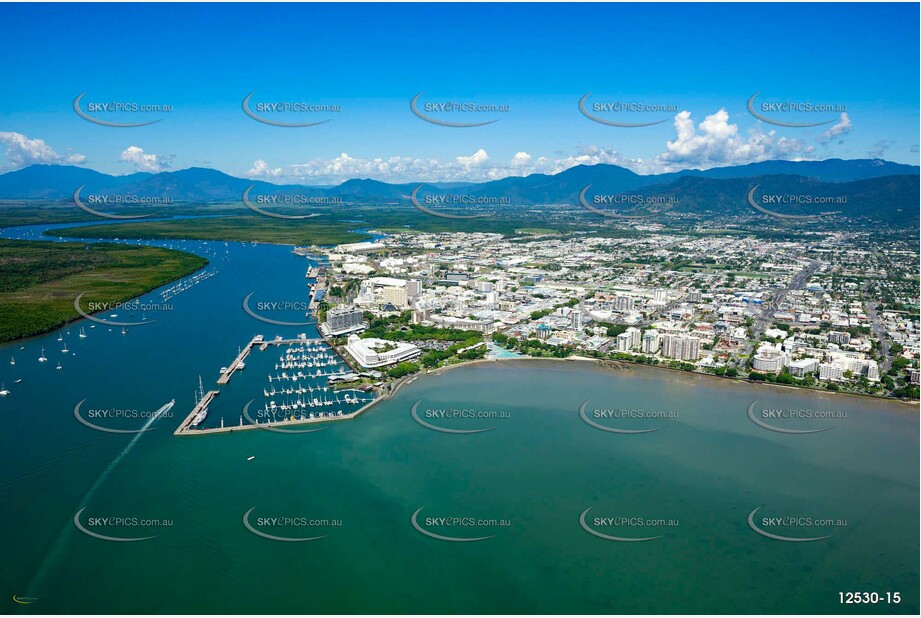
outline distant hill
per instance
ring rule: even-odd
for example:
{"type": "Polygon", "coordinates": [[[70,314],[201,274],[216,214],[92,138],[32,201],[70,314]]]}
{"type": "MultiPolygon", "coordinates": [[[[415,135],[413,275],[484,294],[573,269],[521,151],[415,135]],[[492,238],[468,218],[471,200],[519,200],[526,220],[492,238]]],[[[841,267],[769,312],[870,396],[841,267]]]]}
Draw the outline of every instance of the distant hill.
{"type": "Polygon", "coordinates": [[[640,175],[622,167],[607,164],[577,166],[554,175],[535,174],[480,183],[389,183],[368,179],[353,179],[336,186],[281,185],[235,177],[210,168],[192,168],[171,172],[130,174],[125,176],[114,176],[79,167],[58,165],[35,165],[0,175],[0,199],[68,200],[78,186],[85,185],[84,194],[120,193],[148,197],[169,197],[175,202],[240,202],[243,191],[253,185],[251,196],[266,194],[292,194],[337,197],[347,202],[391,204],[408,201],[409,194],[421,184],[420,196],[461,192],[480,197],[506,197],[513,204],[576,204],[580,190],[589,185],[591,194],[636,193],[674,197],[681,202],[677,212],[710,213],[731,212],[736,208],[746,209],[745,195],[753,185],[761,184],[760,191],[775,193],[808,193],[816,195],[848,195],[847,205],[836,209],[846,214],[887,220],[897,218],[910,223],[918,220],[919,167],[875,159],[830,159],[823,161],[771,161],[703,170],[691,170],[653,175],[640,175]]]}
{"type": "MultiPolygon", "coordinates": [[[[850,218],[866,218],[902,225],[917,225],[921,214],[918,206],[921,178],[917,174],[889,176],[837,183],[790,175],[773,175],[750,178],[715,179],[690,176],[681,177],[672,182],[644,188],[641,193],[646,196],[673,198],[678,204],[672,209],[678,213],[705,214],[743,214],[751,210],[747,200],[748,192],[757,185],[755,196],[757,204],[761,196],[808,196],[812,198],[835,198],[835,203],[805,205],[783,204],[765,206],[770,210],[784,214],[814,214],[818,212],[837,212],[850,218]],[[836,198],[844,198],[840,203],[836,198]]],[[[595,194],[593,186],[590,194],[595,194]]]]}
{"type": "Polygon", "coordinates": [[[62,165],[34,165],[0,175],[0,199],[14,198],[37,199],[61,199],[71,197],[76,189],[82,185],[92,186],[100,192],[117,190],[134,185],[153,175],[149,173],[141,172],[123,176],[112,176],[84,168],[62,165]]]}
{"type": "Polygon", "coordinates": [[[919,174],[918,166],[895,163],[879,159],[857,159],[851,160],[830,159],[819,161],[789,161],[781,160],[767,161],[736,166],[713,168],[704,171],[692,169],[658,176],[664,180],[670,177],[695,176],[717,179],[750,177],[774,175],[795,175],[807,177],[826,182],[845,182],[886,176],[919,174]]]}

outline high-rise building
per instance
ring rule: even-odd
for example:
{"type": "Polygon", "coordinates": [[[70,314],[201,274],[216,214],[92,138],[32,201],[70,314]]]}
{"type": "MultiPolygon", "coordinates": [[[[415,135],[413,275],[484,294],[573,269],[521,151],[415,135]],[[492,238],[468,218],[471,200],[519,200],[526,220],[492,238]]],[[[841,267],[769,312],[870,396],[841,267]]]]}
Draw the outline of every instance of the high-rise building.
{"type": "Polygon", "coordinates": [[[823,363],[819,365],[819,379],[825,381],[842,381],[844,372],[843,368],[839,365],[831,363],[823,363]]]}
{"type": "Polygon", "coordinates": [[[635,302],[632,297],[624,296],[615,296],[613,303],[613,309],[619,311],[633,311],[634,309],[635,302]]]}
{"type": "Polygon", "coordinates": [[[653,354],[658,352],[660,345],[660,338],[658,333],[650,330],[645,333],[642,338],[642,352],[648,354],[653,354]]]}
{"type": "Polygon", "coordinates": [[[421,282],[415,279],[411,279],[407,281],[407,282],[405,287],[408,299],[412,299],[417,298],[421,293],[421,282]]]}
{"type": "Polygon", "coordinates": [[[810,358],[805,358],[788,363],[788,369],[791,375],[798,378],[802,378],[817,371],[819,363],[818,359],[810,358]]]}
{"type": "Polygon", "coordinates": [[[662,353],[664,356],[678,360],[691,360],[696,361],[699,357],[699,351],[700,341],[697,337],[674,335],[667,335],[663,337],[662,346],[662,353]]]}
{"type": "Polygon", "coordinates": [[[769,346],[761,346],[752,359],[752,366],[754,370],[775,373],[781,371],[784,365],[784,355],[779,349],[769,346]]]}
{"type": "Polygon", "coordinates": [[[871,360],[867,362],[866,376],[869,381],[874,382],[878,382],[880,379],[879,369],[878,365],[876,361],[871,360]]]}
{"type": "Polygon", "coordinates": [[[409,307],[407,292],[405,287],[380,287],[381,297],[383,304],[390,303],[399,309],[403,309],[409,307]]]}
{"type": "Polygon", "coordinates": [[[340,307],[329,310],[326,315],[326,320],[325,324],[328,334],[333,336],[356,330],[364,325],[362,311],[351,307],[340,307]]]}
{"type": "Polygon", "coordinates": [[[576,307],[571,313],[571,325],[574,330],[581,331],[583,326],[583,317],[581,311],[576,307]]]}
{"type": "Polygon", "coordinates": [[[630,350],[631,336],[625,332],[620,334],[616,338],[616,350],[619,352],[626,352],[630,350]]]}
{"type": "Polygon", "coordinates": [[[634,327],[630,327],[626,329],[625,334],[629,335],[630,339],[630,349],[637,349],[640,347],[642,338],[642,333],[640,329],[634,327]]]}

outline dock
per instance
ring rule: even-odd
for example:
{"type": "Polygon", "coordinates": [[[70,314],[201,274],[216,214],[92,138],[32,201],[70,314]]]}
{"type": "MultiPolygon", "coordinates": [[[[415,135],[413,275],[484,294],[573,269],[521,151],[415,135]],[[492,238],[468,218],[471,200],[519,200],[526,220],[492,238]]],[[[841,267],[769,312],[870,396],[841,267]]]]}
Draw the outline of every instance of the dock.
{"type": "Polygon", "coordinates": [[[197,432],[201,430],[195,430],[191,428],[191,423],[200,410],[207,407],[215,397],[216,397],[220,394],[218,390],[211,390],[206,393],[199,401],[187,417],[183,421],[175,431],[173,435],[182,435],[185,433],[197,432]]]}
{"type": "Polygon", "coordinates": [[[260,351],[264,351],[269,345],[283,345],[310,344],[325,343],[325,339],[317,338],[310,339],[304,338],[265,340],[262,335],[257,335],[245,346],[224,373],[217,380],[217,385],[224,385],[228,384],[234,372],[239,369],[254,347],[259,346],[260,351]]]}
{"type": "MultiPolygon", "coordinates": [[[[297,418],[269,423],[243,424],[242,415],[239,426],[225,426],[210,428],[193,428],[190,423],[200,411],[205,408],[220,394],[220,390],[212,390],[205,393],[189,414],[174,432],[175,436],[186,435],[200,435],[218,433],[227,433],[240,430],[261,429],[267,429],[271,427],[296,425],[316,423],[324,423],[339,420],[349,420],[356,417],[376,403],[376,398],[356,411],[340,416],[333,416],[309,418],[297,418]]],[[[228,384],[233,373],[240,367],[256,345],[262,352],[270,346],[283,346],[303,344],[314,345],[323,344],[329,347],[331,351],[339,355],[342,360],[349,366],[345,358],[323,338],[313,338],[299,337],[291,339],[287,339],[280,337],[270,340],[266,340],[263,335],[256,335],[240,352],[233,362],[216,382],[220,387],[228,384]]]]}
{"type": "Polygon", "coordinates": [[[217,381],[217,385],[223,385],[229,383],[230,379],[235,371],[239,368],[251,351],[254,346],[262,341],[262,336],[256,336],[242,349],[236,358],[227,369],[227,371],[223,372],[217,381]]]}

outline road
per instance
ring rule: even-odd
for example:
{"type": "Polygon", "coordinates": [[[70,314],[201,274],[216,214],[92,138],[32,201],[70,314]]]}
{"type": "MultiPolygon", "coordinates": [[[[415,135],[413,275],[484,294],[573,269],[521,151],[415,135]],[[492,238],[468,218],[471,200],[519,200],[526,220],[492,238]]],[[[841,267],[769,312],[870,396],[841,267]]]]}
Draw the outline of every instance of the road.
{"type": "MultiPolygon", "coordinates": [[[[868,316],[871,320],[873,333],[876,337],[879,343],[880,362],[879,363],[880,374],[884,374],[890,369],[892,361],[889,341],[887,333],[879,316],[876,302],[866,299],[865,304],[868,316]]],[[[864,283],[861,288],[861,292],[865,292],[870,281],[864,283]]]]}
{"type": "Polygon", "coordinates": [[[762,304],[760,313],[753,318],[752,335],[744,347],[744,354],[751,355],[767,326],[772,321],[773,315],[790,291],[803,289],[810,279],[818,270],[821,264],[818,260],[812,260],[797,273],[786,287],[775,289],[772,296],[762,304]]]}

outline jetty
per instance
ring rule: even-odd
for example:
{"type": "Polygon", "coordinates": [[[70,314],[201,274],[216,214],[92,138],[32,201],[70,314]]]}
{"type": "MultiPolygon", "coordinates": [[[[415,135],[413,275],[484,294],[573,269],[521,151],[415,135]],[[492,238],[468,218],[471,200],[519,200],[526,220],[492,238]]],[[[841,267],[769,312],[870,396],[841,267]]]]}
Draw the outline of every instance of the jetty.
{"type": "Polygon", "coordinates": [[[264,336],[260,335],[257,335],[242,349],[236,358],[228,368],[224,371],[217,381],[217,385],[223,385],[229,383],[230,379],[235,371],[243,365],[246,358],[249,354],[254,346],[262,342],[264,336]]]}
{"type": "Polygon", "coordinates": [[[240,352],[231,364],[222,373],[217,382],[218,385],[224,385],[228,384],[234,372],[244,366],[244,362],[254,347],[258,346],[261,352],[271,345],[281,345],[314,344],[325,343],[325,340],[321,338],[315,338],[309,339],[305,337],[300,337],[293,339],[286,339],[279,337],[272,340],[265,340],[263,335],[256,335],[240,352]]]}
{"type": "Polygon", "coordinates": [[[191,423],[198,413],[209,405],[213,399],[220,394],[218,390],[211,390],[204,394],[189,414],[174,432],[176,436],[188,433],[198,432],[203,430],[196,430],[191,427],[191,423]]]}

